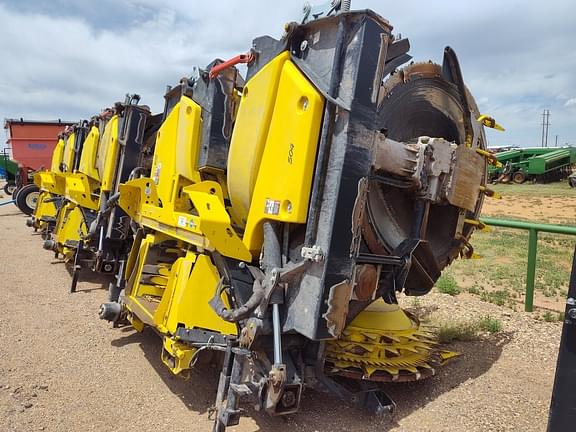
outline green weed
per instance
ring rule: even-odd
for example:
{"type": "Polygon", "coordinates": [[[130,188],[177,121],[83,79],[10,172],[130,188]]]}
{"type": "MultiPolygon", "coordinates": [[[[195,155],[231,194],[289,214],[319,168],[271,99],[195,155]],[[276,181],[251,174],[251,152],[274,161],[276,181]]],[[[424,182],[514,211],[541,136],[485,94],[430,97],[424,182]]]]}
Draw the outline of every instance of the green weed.
{"type": "Polygon", "coordinates": [[[441,276],[436,283],[436,287],[441,293],[448,294],[454,296],[460,294],[460,290],[455,279],[451,275],[447,274],[441,276]]]}
{"type": "Polygon", "coordinates": [[[500,332],[502,329],[502,324],[500,320],[489,315],[481,317],[478,323],[480,329],[489,333],[494,334],[500,332]]]}
{"type": "Polygon", "coordinates": [[[437,332],[439,343],[449,343],[455,341],[469,341],[477,339],[478,335],[478,323],[466,322],[464,323],[444,323],[439,326],[437,332]]]}
{"type": "Polygon", "coordinates": [[[481,293],[481,300],[488,302],[493,303],[499,306],[504,306],[509,297],[509,292],[505,290],[500,290],[496,291],[488,292],[486,291],[481,293]]]}

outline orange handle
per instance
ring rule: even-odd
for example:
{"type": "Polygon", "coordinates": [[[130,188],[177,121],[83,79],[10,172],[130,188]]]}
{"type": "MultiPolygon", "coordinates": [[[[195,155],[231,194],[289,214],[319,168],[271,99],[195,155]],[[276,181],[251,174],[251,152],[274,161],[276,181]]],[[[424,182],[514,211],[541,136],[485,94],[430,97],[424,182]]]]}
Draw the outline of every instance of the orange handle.
{"type": "Polygon", "coordinates": [[[237,64],[244,63],[251,63],[255,57],[253,53],[249,52],[250,53],[242,54],[238,55],[230,59],[223,62],[212,67],[209,73],[209,78],[212,79],[216,78],[220,72],[228,68],[237,64]]]}

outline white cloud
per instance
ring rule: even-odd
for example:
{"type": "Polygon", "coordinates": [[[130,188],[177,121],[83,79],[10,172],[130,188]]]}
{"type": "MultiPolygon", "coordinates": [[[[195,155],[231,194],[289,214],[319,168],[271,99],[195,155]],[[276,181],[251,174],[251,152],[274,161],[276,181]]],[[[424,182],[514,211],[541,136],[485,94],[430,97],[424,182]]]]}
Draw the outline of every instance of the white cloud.
{"type": "MultiPolygon", "coordinates": [[[[49,2],[13,2],[0,5],[0,52],[4,60],[0,72],[0,117],[59,118],[74,120],[87,117],[118,100],[128,92],[141,93],[142,101],[157,111],[162,110],[165,85],[175,83],[197,65],[203,66],[217,57],[226,58],[248,49],[253,38],[265,34],[279,37],[285,22],[298,19],[303,1],[280,2],[257,0],[206,2],[141,0],[86,2],[54,0],[56,6],[49,2]]],[[[397,31],[410,38],[415,59],[440,61],[445,44],[454,47],[459,56],[464,76],[482,111],[492,115],[507,128],[506,134],[490,134],[493,144],[533,144],[540,136],[540,114],[544,108],[551,110],[551,133],[560,135],[562,141],[576,143],[576,132],[573,126],[574,89],[576,85],[576,52],[572,45],[576,32],[571,20],[576,13],[576,3],[554,0],[547,1],[544,20],[540,2],[486,0],[482,7],[466,2],[438,1],[431,4],[374,0],[353,0],[353,8],[373,8],[391,21],[397,31]]]]}

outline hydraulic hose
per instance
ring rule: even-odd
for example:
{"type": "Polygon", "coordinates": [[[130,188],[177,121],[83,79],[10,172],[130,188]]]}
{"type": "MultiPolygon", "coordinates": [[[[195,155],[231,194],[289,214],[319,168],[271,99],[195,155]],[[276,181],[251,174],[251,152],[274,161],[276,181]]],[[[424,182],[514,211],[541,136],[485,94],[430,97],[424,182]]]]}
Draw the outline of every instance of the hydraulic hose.
{"type": "MultiPolygon", "coordinates": [[[[223,307],[216,311],[219,316],[226,321],[231,322],[237,322],[247,318],[258,306],[264,296],[264,289],[258,279],[256,279],[253,284],[253,292],[249,299],[240,307],[233,309],[227,309],[223,307]]],[[[221,292],[223,281],[221,280],[217,289],[217,293],[221,292]]]]}
{"type": "MultiPolygon", "coordinates": [[[[263,227],[264,233],[264,238],[262,266],[266,274],[270,272],[274,269],[281,267],[281,247],[278,227],[278,223],[265,222],[263,227]]],[[[265,290],[260,279],[255,279],[253,285],[252,293],[250,297],[244,304],[237,308],[233,309],[227,309],[224,307],[220,307],[215,311],[224,321],[235,322],[245,319],[258,307],[265,295],[265,290]]],[[[218,297],[224,286],[224,278],[219,281],[217,292],[218,297]]]]}

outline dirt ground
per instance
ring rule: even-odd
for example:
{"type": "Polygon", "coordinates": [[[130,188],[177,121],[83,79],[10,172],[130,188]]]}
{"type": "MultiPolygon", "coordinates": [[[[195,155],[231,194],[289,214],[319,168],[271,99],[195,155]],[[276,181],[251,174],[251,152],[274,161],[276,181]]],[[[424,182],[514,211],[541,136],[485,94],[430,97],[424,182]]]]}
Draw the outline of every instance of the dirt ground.
{"type": "Polygon", "coordinates": [[[483,206],[482,215],[489,216],[517,219],[524,219],[536,222],[540,222],[557,224],[576,223],[576,196],[520,196],[513,194],[508,194],[504,193],[501,199],[486,199],[483,206]]]}
{"type": "MultiPolygon", "coordinates": [[[[160,339],[150,331],[140,334],[130,329],[115,329],[97,318],[97,308],[104,299],[106,281],[95,278],[80,281],[77,294],[68,294],[70,279],[66,266],[41,248],[41,238],[25,226],[25,217],[12,206],[0,207],[0,294],[2,309],[0,316],[0,431],[174,431],[210,431],[212,426],[207,414],[216,393],[218,365],[204,365],[186,382],[172,375],[160,362],[160,339]]],[[[388,390],[398,407],[394,418],[374,419],[324,394],[306,391],[299,414],[286,418],[272,418],[248,409],[236,431],[416,431],[543,431],[546,424],[561,324],[540,322],[527,314],[496,306],[468,295],[450,296],[433,292],[419,300],[417,308],[442,320],[463,320],[488,315],[499,319],[503,325],[502,332],[471,342],[460,342],[449,347],[463,354],[439,370],[435,377],[421,382],[390,385],[388,390]]],[[[405,304],[415,306],[410,298],[405,304]]]]}

